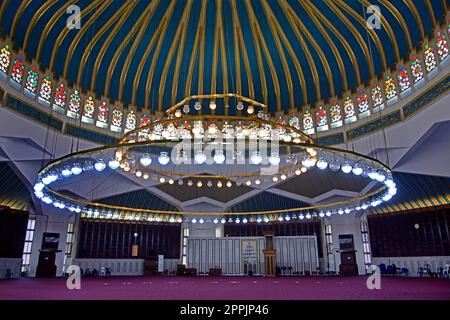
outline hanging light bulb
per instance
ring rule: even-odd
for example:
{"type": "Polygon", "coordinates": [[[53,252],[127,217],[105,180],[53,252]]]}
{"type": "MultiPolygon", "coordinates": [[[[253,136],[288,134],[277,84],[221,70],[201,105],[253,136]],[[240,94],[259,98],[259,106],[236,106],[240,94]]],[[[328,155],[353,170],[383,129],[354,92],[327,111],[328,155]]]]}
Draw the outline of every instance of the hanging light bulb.
{"type": "Polygon", "coordinates": [[[95,164],[94,166],[96,170],[100,172],[105,170],[106,166],[105,162],[101,159],[99,159],[95,164]]]}
{"type": "Polygon", "coordinates": [[[247,180],[246,183],[247,186],[251,186],[252,182],[249,180],[247,180]]]}
{"type": "Polygon", "coordinates": [[[247,112],[247,113],[251,115],[252,114],[254,113],[254,108],[251,104],[249,107],[248,105],[247,112]]]}
{"type": "Polygon", "coordinates": [[[220,188],[223,186],[222,182],[220,181],[217,182],[217,187],[220,188]]]}
{"type": "Polygon", "coordinates": [[[329,165],[330,170],[334,172],[335,172],[339,171],[340,167],[340,164],[335,161],[333,163],[332,161],[329,165]]]}
{"type": "Polygon", "coordinates": [[[227,184],[226,184],[228,188],[231,188],[232,186],[232,182],[230,181],[228,181],[227,184]]]}
{"type": "Polygon", "coordinates": [[[278,153],[274,152],[272,152],[271,157],[270,155],[269,161],[272,166],[277,166],[279,165],[281,160],[280,161],[280,157],[278,153]]]}
{"type": "Polygon", "coordinates": [[[86,172],[92,171],[94,168],[93,162],[91,161],[86,161],[83,166],[83,171],[86,172]]]}
{"type": "Polygon", "coordinates": [[[160,177],[159,181],[161,184],[165,183],[166,179],[164,177],[160,177]]]}
{"type": "Polygon", "coordinates": [[[180,118],[182,115],[182,111],[179,109],[178,108],[175,112],[175,117],[180,118]]]}
{"type": "Polygon", "coordinates": [[[342,172],[344,172],[346,174],[350,173],[351,172],[352,172],[353,167],[348,163],[346,163],[342,165],[341,168],[342,172]]]}
{"type": "Polygon", "coordinates": [[[141,157],[140,161],[141,165],[145,167],[147,167],[151,165],[152,161],[152,159],[150,155],[149,154],[145,154],[141,157]]]}
{"type": "Polygon", "coordinates": [[[362,174],[363,173],[363,169],[359,166],[356,163],[353,167],[352,171],[354,175],[358,176],[362,174]]]}
{"type": "Polygon", "coordinates": [[[321,158],[317,163],[317,168],[321,169],[319,170],[324,170],[328,167],[328,163],[325,159],[321,158]]]}
{"type": "Polygon", "coordinates": [[[298,176],[302,174],[300,173],[302,173],[300,169],[296,169],[295,172],[295,174],[298,176]]]}
{"type": "Polygon", "coordinates": [[[195,101],[194,108],[197,112],[198,111],[201,109],[201,103],[197,101],[196,103],[195,101]]]}
{"type": "Polygon", "coordinates": [[[158,162],[162,165],[167,165],[170,161],[170,159],[167,152],[161,152],[159,157],[158,158],[158,162]]]}
{"type": "Polygon", "coordinates": [[[255,182],[256,185],[260,185],[261,184],[261,180],[260,179],[256,179],[255,182]]]}
{"type": "Polygon", "coordinates": [[[307,156],[305,156],[302,161],[302,165],[307,168],[309,168],[313,166],[314,166],[315,162],[312,158],[313,157],[307,156]]]}
{"type": "Polygon", "coordinates": [[[203,164],[206,160],[206,156],[204,152],[203,151],[200,151],[196,152],[196,153],[194,157],[195,162],[198,164],[203,164]]]}
{"type": "Polygon", "coordinates": [[[142,177],[142,173],[139,169],[136,173],[136,175],[138,178],[142,177]]]}
{"type": "Polygon", "coordinates": [[[111,169],[115,170],[119,168],[120,166],[120,162],[115,159],[111,159],[108,163],[108,165],[111,169]]]}
{"type": "Polygon", "coordinates": [[[190,108],[189,104],[185,104],[187,105],[184,105],[183,110],[183,112],[187,114],[188,113],[190,112],[190,108]]]}
{"type": "Polygon", "coordinates": [[[62,169],[61,174],[62,176],[66,178],[71,176],[72,174],[71,168],[68,166],[66,166],[62,169]]]}
{"type": "Polygon", "coordinates": [[[168,182],[170,185],[173,185],[175,181],[173,180],[175,179],[170,178],[168,182]]]}
{"type": "Polygon", "coordinates": [[[204,185],[203,184],[202,181],[198,181],[197,183],[197,187],[200,188],[204,185]]]}
{"type": "Polygon", "coordinates": [[[214,160],[216,164],[223,164],[225,161],[225,156],[223,152],[223,150],[217,150],[214,156],[214,160]]]}
{"type": "Polygon", "coordinates": [[[146,172],[143,176],[144,181],[145,180],[148,180],[149,178],[149,176],[146,172]]]}
{"type": "Polygon", "coordinates": [[[78,163],[74,163],[71,169],[72,174],[77,176],[78,174],[79,176],[82,172],[82,168],[80,164],[78,163]]]}
{"type": "Polygon", "coordinates": [[[193,181],[191,180],[189,180],[187,184],[190,188],[191,187],[193,186],[193,181]]]}
{"type": "Polygon", "coordinates": [[[207,185],[210,189],[213,185],[212,181],[208,181],[207,184],[207,185]]]}
{"type": "Polygon", "coordinates": [[[215,101],[210,101],[209,108],[212,110],[216,110],[217,106],[217,105],[215,101]]]}
{"type": "Polygon", "coordinates": [[[240,101],[238,102],[236,107],[238,111],[242,111],[244,108],[244,106],[242,102],[240,101]]]}
{"type": "Polygon", "coordinates": [[[261,154],[257,151],[254,151],[251,156],[250,160],[254,165],[258,165],[261,164],[262,160],[261,154]]]}

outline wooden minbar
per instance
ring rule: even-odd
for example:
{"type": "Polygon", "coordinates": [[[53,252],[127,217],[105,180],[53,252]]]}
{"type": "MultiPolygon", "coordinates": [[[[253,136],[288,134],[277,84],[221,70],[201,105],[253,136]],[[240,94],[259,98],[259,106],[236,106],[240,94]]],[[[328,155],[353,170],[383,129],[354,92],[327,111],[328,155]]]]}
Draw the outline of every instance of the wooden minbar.
{"type": "Polygon", "coordinates": [[[275,277],[276,275],[276,251],[274,247],[274,234],[272,233],[266,233],[264,234],[265,238],[265,248],[263,251],[264,255],[265,267],[266,276],[271,277],[275,277]]]}

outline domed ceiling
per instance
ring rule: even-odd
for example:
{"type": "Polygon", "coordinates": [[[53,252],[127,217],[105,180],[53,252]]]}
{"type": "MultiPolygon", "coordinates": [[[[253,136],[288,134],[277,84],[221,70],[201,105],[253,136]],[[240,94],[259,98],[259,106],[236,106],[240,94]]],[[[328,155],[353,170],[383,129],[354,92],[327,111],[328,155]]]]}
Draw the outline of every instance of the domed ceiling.
{"type": "Polygon", "coordinates": [[[273,112],[289,110],[336,96],[378,77],[402,60],[408,60],[409,54],[419,47],[421,41],[431,36],[436,25],[444,23],[448,5],[448,0],[347,0],[343,1],[325,0],[251,0],[155,0],[129,1],[107,0],[99,1],[25,0],[21,1],[3,0],[0,9],[1,35],[11,40],[16,50],[22,49],[30,60],[37,60],[42,70],[48,69],[56,76],[66,80],[71,84],[93,92],[98,96],[120,101],[125,104],[153,110],[164,110],[172,104],[191,94],[232,92],[238,93],[268,104],[273,112]],[[381,29],[367,29],[366,21],[372,14],[366,10],[369,5],[378,5],[382,14],[381,29]],[[71,5],[77,5],[81,11],[80,29],[68,29],[66,24],[70,14],[66,9],[71,5]]]}

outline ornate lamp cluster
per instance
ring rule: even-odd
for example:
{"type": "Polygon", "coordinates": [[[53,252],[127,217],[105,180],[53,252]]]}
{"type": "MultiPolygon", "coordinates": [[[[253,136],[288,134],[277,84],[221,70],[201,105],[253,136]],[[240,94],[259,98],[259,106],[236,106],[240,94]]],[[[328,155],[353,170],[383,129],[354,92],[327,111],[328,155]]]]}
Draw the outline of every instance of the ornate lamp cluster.
{"type": "Polygon", "coordinates": [[[35,185],[35,196],[48,205],[78,213],[85,217],[114,219],[145,220],[153,222],[164,222],[179,223],[187,219],[193,223],[209,221],[216,223],[248,223],[298,220],[348,213],[373,207],[391,199],[397,193],[390,169],[378,161],[353,152],[317,145],[307,136],[294,127],[272,122],[266,118],[264,112],[246,116],[221,116],[213,115],[176,117],[172,111],[179,109],[170,107],[167,118],[127,133],[116,146],[98,148],[66,156],[45,166],[39,174],[38,181],[35,185]],[[60,181],[87,174],[100,174],[108,170],[121,170],[125,174],[132,174],[139,178],[152,179],[160,184],[165,184],[200,188],[205,187],[230,188],[236,186],[256,186],[266,183],[275,184],[296,176],[301,176],[315,167],[320,171],[327,171],[330,175],[337,173],[359,176],[373,181],[380,186],[376,191],[344,201],[268,212],[253,212],[227,213],[228,218],[215,218],[219,213],[174,212],[118,207],[74,197],[55,190],[60,181]],[[236,154],[232,148],[231,160],[225,152],[216,149],[208,164],[208,155],[202,151],[191,153],[194,163],[186,163],[187,153],[176,153],[181,159],[169,156],[179,143],[185,140],[207,146],[215,146],[222,150],[224,144],[239,140],[247,146],[243,150],[243,161],[236,172],[226,175],[220,171],[229,166],[236,166],[236,154]],[[252,151],[246,144],[277,141],[275,149],[265,156],[258,151],[252,151]],[[192,167],[210,165],[215,174],[206,175],[191,173],[192,167]],[[266,164],[270,168],[277,168],[269,174],[261,175],[261,167],[266,164]],[[227,136],[227,140],[217,140],[218,135],[227,136]],[[163,169],[169,166],[173,167],[171,171],[163,169]]]}

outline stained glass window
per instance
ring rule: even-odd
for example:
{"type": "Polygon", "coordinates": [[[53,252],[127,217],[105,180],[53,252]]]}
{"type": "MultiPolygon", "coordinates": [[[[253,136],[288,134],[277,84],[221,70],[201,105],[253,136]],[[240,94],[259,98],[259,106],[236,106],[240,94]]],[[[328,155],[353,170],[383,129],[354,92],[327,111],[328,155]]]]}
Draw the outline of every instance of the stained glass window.
{"type": "Polygon", "coordinates": [[[449,54],[449,50],[448,43],[446,39],[446,36],[439,31],[437,35],[436,43],[436,47],[437,51],[440,61],[443,61],[449,54]]]}
{"type": "Polygon", "coordinates": [[[95,109],[95,105],[94,101],[92,97],[88,97],[85,102],[84,104],[83,111],[83,121],[92,123],[93,121],[95,109]]]}
{"type": "Polygon", "coordinates": [[[373,84],[371,91],[371,97],[373,104],[374,107],[377,107],[383,104],[383,98],[381,89],[379,85],[377,84],[373,84]]]}
{"type": "Polygon", "coordinates": [[[131,131],[136,129],[137,119],[137,117],[133,110],[128,112],[130,113],[127,114],[125,127],[126,131],[131,131]]]}
{"type": "Polygon", "coordinates": [[[314,126],[313,118],[312,115],[308,109],[303,115],[302,117],[303,123],[303,127],[304,131],[309,131],[313,130],[314,126]]]}
{"type": "Polygon", "coordinates": [[[328,119],[326,111],[323,106],[320,106],[316,114],[316,119],[317,127],[323,127],[327,125],[328,123],[328,119]]]}
{"type": "Polygon", "coordinates": [[[8,72],[10,67],[11,61],[11,53],[8,45],[5,46],[5,47],[0,50],[0,70],[5,76],[8,72]]]}
{"type": "Polygon", "coordinates": [[[38,84],[38,75],[34,66],[33,68],[29,70],[27,76],[25,84],[25,90],[29,93],[33,95],[35,94],[38,84]]]}
{"type": "Polygon", "coordinates": [[[68,110],[67,115],[70,117],[77,117],[79,114],[81,107],[81,99],[78,91],[76,90],[71,94],[70,99],[68,105],[68,110]]]}
{"type": "Polygon", "coordinates": [[[286,124],[285,120],[283,116],[279,116],[277,120],[277,123],[284,125],[286,124]]]}
{"type": "Polygon", "coordinates": [[[401,66],[398,73],[398,81],[401,92],[403,92],[409,89],[411,85],[410,86],[410,81],[409,76],[407,72],[403,66],[401,66]]]}
{"type": "Polygon", "coordinates": [[[360,91],[360,92],[357,99],[357,104],[359,113],[362,114],[368,111],[369,111],[369,103],[367,94],[366,94],[362,91],[360,91]]]}
{"type": "Polygon", "coordinates": [[[150,118],[148,114],[143,114],[140,121],[140,127],[142,127],[150,124],[151,123],[150,118]]]}
{"type": "Polygon", "coordinates": [[[123,111],[121,107],[119,106],[117,106],[113,111],[112,113],[111,126],[112,129],[118,130],[122,128],[123,118],[123,111]]]}
{"type": "Polygon", "coordinates": [[[64,84],[61,83],[56,89],[55,93],[54,104],[55,107],[60,110],[64,110],[66,99],[67,93],[64,84]]]}
{"type": "Polygon", "coordinates": [[[353,100],[352,101],[351,97],[346,97],[345,101],[344,102],[344,111],[345,119],[348,119],[353,117],[356,115],[355,106],[353,100]]]}
{"type": "Polygon", "coordinates": [[[41,84],[39,96],[39,100],[46,103],[50,103],[51,96],[52,92],[52,82],[51,82],[49,77],[48,76],[41,80],[41,84]]]}
{"type": "Polygon", "coordinates": [[[300,129],[300,121],[299,117],[295,114],[292,114],[289,119],[289,124],[292,128],[293,127],[297,129],[300,129]]]}
{"type": "Polygon", "coordinates": [[[341,107],[337,102],[333,102],[330,108],[330,117],[331,123],[337,123],[342,121],[342,114],[341,107]]]}
{"type": "Polygon", "coordinates": [[[98,106],[97,113],[97,121],[96,125],[100,127],[104,127],[108,125],[109,115],[109,107],[106,102],[107,101],[103,101],[101,105],[98,106]]]}
{"type": "Polygon", "coordinates": [[[414,81],[414,83],[416,83],[423,79],[424,77],[423,67],[421,62],[419,58],[415,56],[412,56],[411,61],[411,69],[412,77],[414,81]]]}
{"type": "Polygon", "coordinates": [[[11,80],[20,85],[21,85],[23,80],[24,74],[24,68],[23,58],[20,56],[15,58],[14,63],[12,69],[11,80]]]}
{"type": "Polygon", "coordinates": [[[392,98],[396,97],[397,93],[395,84],[395,80],[393,77],[389,76],[388,75],[385,81],[385,90],[386,98],[387,100],[391,100],[392,98]]]}
{"type": "Polygon", "coordinates": [[[428,45],[427,44],[425,51],[425,64],[427,72],[430,72],[434,70],[437,66],[437,64],[435,54],[433,50],[433,48],[428,45]]]}

